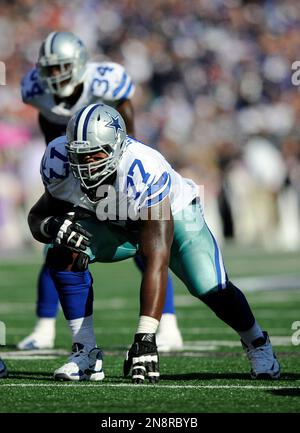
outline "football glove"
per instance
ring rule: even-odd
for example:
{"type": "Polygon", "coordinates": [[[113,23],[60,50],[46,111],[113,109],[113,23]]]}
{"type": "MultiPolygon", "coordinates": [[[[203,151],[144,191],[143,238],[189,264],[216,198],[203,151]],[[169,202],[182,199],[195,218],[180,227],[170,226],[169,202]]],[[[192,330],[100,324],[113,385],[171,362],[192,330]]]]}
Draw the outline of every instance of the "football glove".
{"type": "Polygon", "coordinates": [[[131,347],[127,352],[123,367],[124,377],[127,377],[132,368],[132,382],[136,384],[142,384],[147,376],[150,383],[158,383],[160,374],[159,371],[159,360],[155,338],[155,334],[140,333],[135,335],[134,342],[131,347]]]}
{"type": "Polygon", "coordinates": [[[50,217],[44,221],[40,231],[43,232],[49,237],[53,239],[55,245],[67,246],[77,251],[85,251],[87,247],[91,244],[91,239],[92,235],[78,224],[74,220],[75,216],[75,212],[70,212],[62,216],[50,217]]]}

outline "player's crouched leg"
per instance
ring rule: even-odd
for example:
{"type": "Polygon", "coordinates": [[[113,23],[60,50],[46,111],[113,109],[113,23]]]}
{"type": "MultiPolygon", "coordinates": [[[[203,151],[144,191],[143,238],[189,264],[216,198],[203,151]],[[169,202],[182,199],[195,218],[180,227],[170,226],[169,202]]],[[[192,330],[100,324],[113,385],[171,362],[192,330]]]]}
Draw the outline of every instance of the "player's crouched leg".
{"type": "Polygon", "coordinates": [[[275,355],[267,332],[261,330],[254,317],[246,298],[242,292],[229,281],[225,288],[217,291],[210,292],[199,298],[214,311],[217,316],[235,330],[241,336],[241,342],[251,366],[251,370],[250,374],[253,379],[280,379],[280,366],[275,355]]]}
{"type": "Polygon", "coordinates": [[[227,275],[222,256],[216,240],[201,216],[200,207],[196,204],[187,208],[186,213],[189,218],[182,215],[174,221],[174,240],[171,255],[170,267],[186,285],[192,295],[202,300],[208,307],[212,309],[219,318],[237,332],[241,339],[251,366],[251,377],[257,379],[277,379],[280,375],[280,368],[272,349],[271,344],[266,333],[263,332],[255,320],[250,307],[243,293],[229,281],[227,275]]]}
{"type": "Polygon", "coordinates": [[[93,324],[93,294],[92,277],[88,269],[88,256],[81,252],[77,253],[65,247],[58,247],[50,249],[47,256],[47,264],[49,265],[50,271],[57,288],[61,305],[66,319],[67,319],[72,335],[72,352],[67,362],[54,372],[54,376],[55,380],[76,381],[87,380],[96,381],[100,381],[104,379],[103,365],[103,354],[100,348],[97,347],[93,324]]]}

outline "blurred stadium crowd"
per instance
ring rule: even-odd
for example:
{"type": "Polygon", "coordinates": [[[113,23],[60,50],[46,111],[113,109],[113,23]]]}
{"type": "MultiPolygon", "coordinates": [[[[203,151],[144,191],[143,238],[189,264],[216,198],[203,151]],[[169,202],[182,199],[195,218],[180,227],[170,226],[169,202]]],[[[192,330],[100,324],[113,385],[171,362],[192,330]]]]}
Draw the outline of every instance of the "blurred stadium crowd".
{"type": "Polygon", "coordinates": [[[261,245],[267,248],[298,249],[300,244],[300,95],[298,87],[291,82],[293,61],[300,60],[300,0],[251,0],[90,0],[80,1],[52,0],[1,0],[0,5],[0,60],[6,63],[6,85],[1,87],[0,154],[0,224],[1,250],[25,247],[31,239],[24,216],[42,190],[39,174],[39,161],[45,146],[37,125],[37,113],[21,101],[19,84],[22,77],[36,62],[40,44],[44,37],[52,30],[69,30],[81,37],[95,61],[109,59],[123,64],[138,86],[133,100],[136,114],[136,135],[138,139],[159,149],[178,170],[205,187],[205,210],[208,221],[221,241],[226,239],[249,245],[261,245]]]}

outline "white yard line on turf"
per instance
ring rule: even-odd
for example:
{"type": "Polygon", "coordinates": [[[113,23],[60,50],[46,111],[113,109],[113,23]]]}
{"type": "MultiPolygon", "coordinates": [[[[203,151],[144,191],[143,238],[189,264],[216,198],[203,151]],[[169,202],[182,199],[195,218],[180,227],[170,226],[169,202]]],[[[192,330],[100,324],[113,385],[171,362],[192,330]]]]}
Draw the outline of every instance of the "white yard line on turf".
{"type": "Polygon", "coordinates": [[[243,277],[237,278],[233,278],[233,282],[244,291],[250,292],[255,291],[263,291],[261,290],[273,291],[287,289],[299,289],[299,275],[264,275],[262,276],[243,277]]]}
{"type": "MultiPolygon", "coordinates": [[[[198,340],[196,341],[185,341],[184,346],[182,351],[177,351],[184,357],[187,350],[189,352],[188,356],[201,356],[200,351],[213,351],[222,348],[230,348],[241,347],[240,341],[232,340],[198,340]]],[[[3,359],[12,360],[31,360],[46,359],[44,360],[54,359],[60,356],[70,355],[68,351],[61,349],[49,349],[47,350],[15,351],[1,351],[0,354],[3,359]]],[[[272,342],[273,346],[292,346],[291,336],[272,336],[272,342]]],[[[117,353],[109,349],[105,354],[114,355],[117,353]]],[[[126,348],[123,349],[119,348],[117,354],[120,354],[123,350],[125,354],[126,348]]]]}
{"type": "MultiPolygon", "coordinates": [[[[225,335],[232,335],[235,339],[236,334],[231,328],[219,327],[190,327],[180,326],[180,330],[185,334],[196,335],[208,334],[225,335]]],[[[15,336],[16,334],[24,333],[24,325],[17,327],[17,326],[6,328],[6,335],[11,335],[15,336]]],[[[272,326],[272,335],[285,335],[290,329],[290,325],[285,327],[280,328],[276,328],[272,326]]],[[[94,332],[99,335],[103,334],[107,334],[111,333],[111,329],[106,327],[95,327],[94,332]]],[[[123,327],[118,330],[118,333],[127,334],[132,333],[132,327],[123,327]]],[[[59,329],[60,335],[65,334],[69,335],[70,333],[69,328],[59,329]]],[[[299,318],[300,322],[300,315],[299,310],[297,310],[299,318]]]]}
{"type": "MultiPolygon", "coordinates": [[[[138,387],[146,387],[149,389],[154,389],[156,392],[158,388],[175,389],[181,388],[190,389],[238,389],[273,390],[278,390],[282,389],[287,390],[293,390],[295,389],[300,390],[300,386],[284,386],[252,385],[183,385],[165,385],[161,384],[154,386],[150,384],[140,384],[138,387]]],[[[0,387],[66,387],[92,387],[96,387],[95,386],[111,388],[132,387],[136,389],[137,385],[131,383],[111,384],[105,383],[107,384],[93,384],[87,383],[83,384],[79,383],[66,383],[36,384],[32,383],[28,384],[20,383],[10,383],[6,384],[1,381],[0,387]]]]}

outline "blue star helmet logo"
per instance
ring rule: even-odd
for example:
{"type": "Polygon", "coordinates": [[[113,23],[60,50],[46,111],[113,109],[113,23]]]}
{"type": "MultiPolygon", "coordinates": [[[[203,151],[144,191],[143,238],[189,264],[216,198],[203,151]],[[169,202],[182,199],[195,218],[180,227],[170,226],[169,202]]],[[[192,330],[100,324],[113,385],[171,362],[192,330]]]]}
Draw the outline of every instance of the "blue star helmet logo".
{"type": "Polygon", "coordinates": [[[105,126],[112,128],[116,129],[115,130],[116,136],[119,130],[124,131],[119,122],[119,116],[113,116],[109,113],[106,113],[110,116],[111,120],[111,121],[106,124],[105,126]]]}

